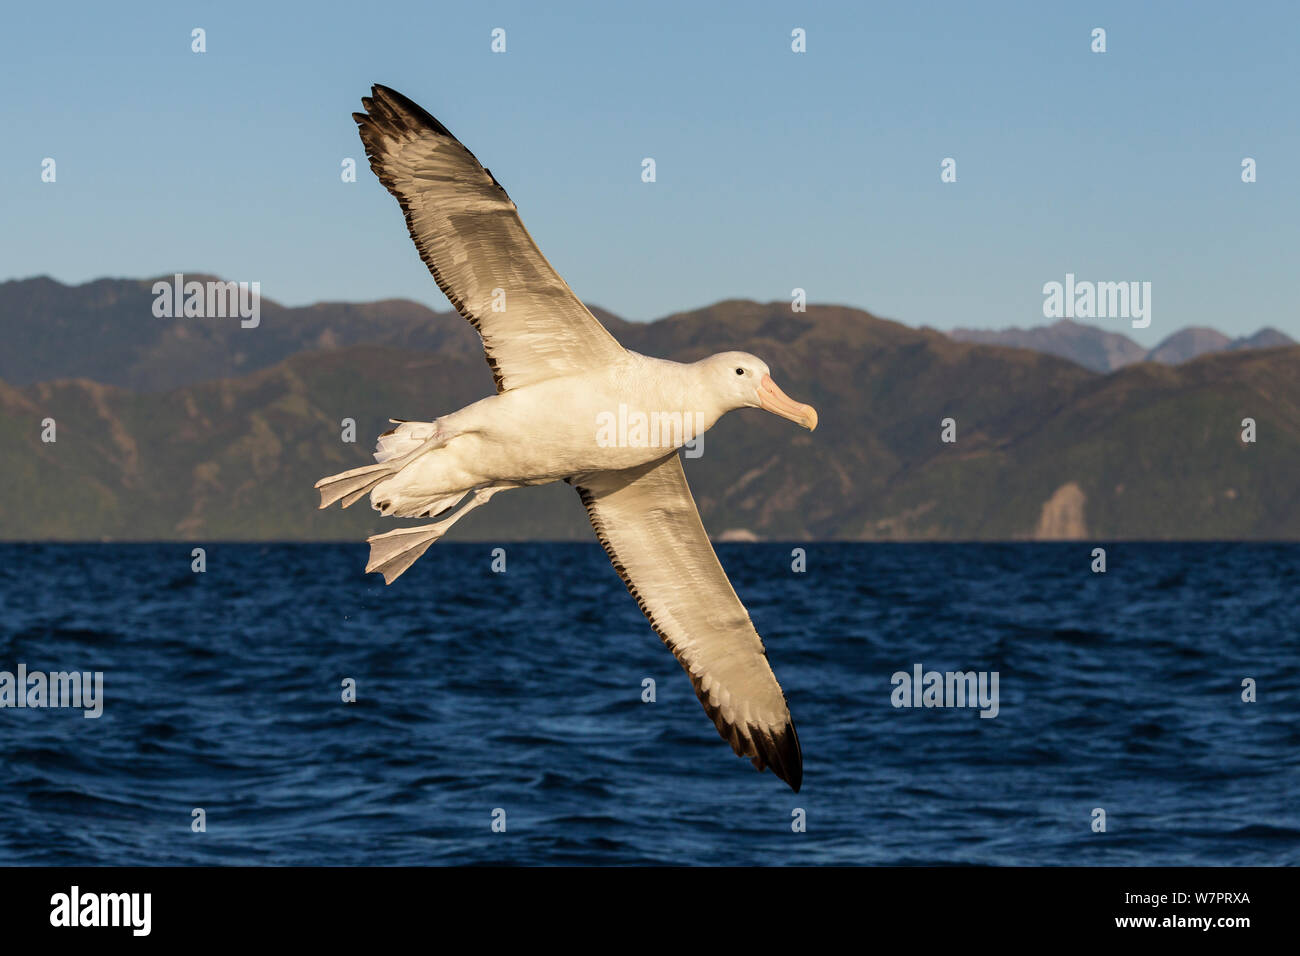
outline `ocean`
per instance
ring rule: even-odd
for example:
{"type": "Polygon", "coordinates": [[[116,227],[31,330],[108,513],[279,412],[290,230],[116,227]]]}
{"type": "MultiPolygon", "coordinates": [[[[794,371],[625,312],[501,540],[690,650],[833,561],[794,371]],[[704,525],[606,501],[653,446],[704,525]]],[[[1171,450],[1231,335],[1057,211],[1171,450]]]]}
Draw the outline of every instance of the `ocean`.
{"type": "Polygon", "coordinates": [[[712,727],[678,664],[653,633],[596,544],[439,543],[391,587],[364,573],[365,544],[195,544],[205,548],[206,571],[193,572],[190,544],[0,545],[0,672],[102,672],[101,716],[87,719],[80,708],[0,707],[0,864],[621,864],[1228,865],[1300,864],[1300,545],[1106,543],[1107,572],[1092,573],[1092,544],[720,544],[720,558],[756,624],[789,700],[804,750],[804,782],[800,794],[733,754],[712,727]],[[899,707],[893,674],[978,671],[998,678],[997,716],[981,718],[979,707],[899,707]],[[806,571],[792,571],[794,547],[806,551],[806,571]]]}

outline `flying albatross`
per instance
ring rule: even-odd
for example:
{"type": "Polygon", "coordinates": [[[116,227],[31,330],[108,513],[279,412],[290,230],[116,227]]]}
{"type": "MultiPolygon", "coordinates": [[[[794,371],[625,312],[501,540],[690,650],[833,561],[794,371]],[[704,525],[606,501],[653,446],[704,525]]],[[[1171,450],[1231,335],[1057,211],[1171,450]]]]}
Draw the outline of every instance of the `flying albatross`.
{"type": "Polygon", "coordinates": [[[439,517],[437,522],[372,536],[367,572],[381,572],[389,585],[458,519],[502,490],[563,480],[575,487],[609,559],[655,630],[680,662],[721,736],[760,770],[769,767],[796,792],[802,783],[802,754],[783,692],[768,663],[764,645],[717,559],[688,488],[677,450],[732,409],[758,406],[812,430],[818,425],[815,409],[790,399],[772,380],[767,364],[747,352],[725,352],[688,364],[650,358],[624,349],[581,302],[538,250],[503,187],[440,122],[408,98],[379,85],[354,116],[373,171],[403,209],[411,237],[442,291],[479,333],[498,393],[428,423],[393,419],[396,427],[379,437],[374,464],[319,480],[322,509],[340,500],[345,508],[368,494],[374,508],[389,517],[439,517]]]}

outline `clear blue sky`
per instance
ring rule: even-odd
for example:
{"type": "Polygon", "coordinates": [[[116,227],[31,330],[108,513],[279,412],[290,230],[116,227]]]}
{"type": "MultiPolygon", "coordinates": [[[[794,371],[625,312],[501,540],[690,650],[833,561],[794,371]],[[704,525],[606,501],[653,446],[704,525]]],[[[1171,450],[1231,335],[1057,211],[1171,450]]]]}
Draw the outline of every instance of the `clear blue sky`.
{"type": "Polygon", "coordinates": [[[447,124],[504,183],[542,249],[584,300],[641,320],[727,298],[786,299],[797,285],[814,301],[850,304],[915,325],[993,327],[1042,324],[1042,285],[1072,272],[1082,279],[1151,281],[1153,324],[1141,333],[1120,318],[1097,321],[1150,344],[1184,324],[1208,324],[1237,335],[1270,323],[1298,338],[1300,3],[565,3],[10,3],[1,35],[0,280],[47,273],[65,282],[194,270],[262,284],[263,294],[288,304],[401,296],[448,308],[408,241],[398,208],[368,172],[350,115],[373,81],[402,90],[447,124]],[[359,159],[358,183],[340,182],[341,159],[359,159]],[[1108,53],[1089,52],[1092,28],[1106,28],[1108,53]],[[1258,183],[1240,182],[1244,156],[1258,160],[1258,183]],[[191,28],[206,29],[208,53],[191,53],[191,28]],[[957,159],[957,183],[939,182],[944,157],[957,159]],[[492,28],[507,30],[507,53],[490,52],[492,28]],[[807,53],[790,52],[792,28],[807,30],[807,53]],[[57,183],[40,182],[42,158],[57,160],[57,183]],[[656,159],[658,182],[641,183],[641,159],[656,159]]]}

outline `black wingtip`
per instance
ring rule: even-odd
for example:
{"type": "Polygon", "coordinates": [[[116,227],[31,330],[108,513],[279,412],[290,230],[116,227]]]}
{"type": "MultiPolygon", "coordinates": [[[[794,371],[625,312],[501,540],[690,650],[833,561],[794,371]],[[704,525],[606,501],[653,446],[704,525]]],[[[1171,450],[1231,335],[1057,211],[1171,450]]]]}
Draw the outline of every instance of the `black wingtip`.
{"type": "Polygon", "coordinates": [[[801,790],[803,769],[801,747],[793,721],[790,721],[783,732],[779,733],[774,740],[775,748],[778,759],[772,763],[773,772],[790,786],[793,792],[797,793],[801,790]]]}
{"type": "MultiPolygon", "coordinates": [[[[409,128],[424,126],[432,128],[440,134],[455,138],[448,129],[422,107],[398,91],[380,84],[373,84],[370,97],[362,97],[362,106],[372,119],[384,118],[390,121],[400,118],[404,127],[409,128]]],[[[358,117],[366,114],[352,114],[361,121],[358,117]]]]}
{"type": "Polygon", "coordinates": [[[759,771],[770,768],[775,776],[784,781],[795,793],[799,792],[802,782],[802,755],[797,733],[791,720],[784,729],[773,733],[751,725],[748,729],[748,735],[754,743],[757,754],[751,758],[754,765],[759,771]]]}
{"type": "MultiPolygon", "coordinates": [[[[476,159],[444,124],[418,104],[399,92],[380,84],[372,86],[372,95],[361,100],[365,112],[352,114],[372,162],[372,167],[386,187],[393,189],[381,168],[376,167],[379,154],[383,153],[382,141],[387,137],[415,134],[422,130],[430,130],[455,142],[477,163],[476,159]]],[[[484,172],[508,200],[508,193],[492,173],[479,163],[484,172]]]]}

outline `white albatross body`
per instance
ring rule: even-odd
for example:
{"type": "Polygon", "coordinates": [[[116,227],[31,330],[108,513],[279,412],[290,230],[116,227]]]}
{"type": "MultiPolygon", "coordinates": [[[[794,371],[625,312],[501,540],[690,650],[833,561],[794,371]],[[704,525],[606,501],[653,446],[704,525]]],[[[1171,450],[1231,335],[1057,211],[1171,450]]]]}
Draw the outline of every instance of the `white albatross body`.
{"type": "Polygon", "coordinates": [[[378,85],[356,118],[374,172],[399,202],[420,255],[454,306],[479,332],[499,393],[429,422],[402,422],[379,438],[375,463],[318,481],[322,508],[340,500],[345,508],[368,494],[375,509],[395,517],[442,517],[434,523],[372,536],[368,571],[379,571],[390,585],[462,516],[503,490],[564,480],[576,487],[603,548],[653,627],[680,661],[720,735],[761,770],[769,767],[797,792],[802,780],[802,753],[783,693],[771,670],[762,641],[718,562],[687,486],[677,450],[734,408],[761,407],[813,430],[818,422],[813,408],[793,401],[775,385],[764,362],[744,352],[727,352],[687,364],[646,357],[624,349],[581,303],[532,242],[503,188],[437,120],[399,93],[378,85]]]}

